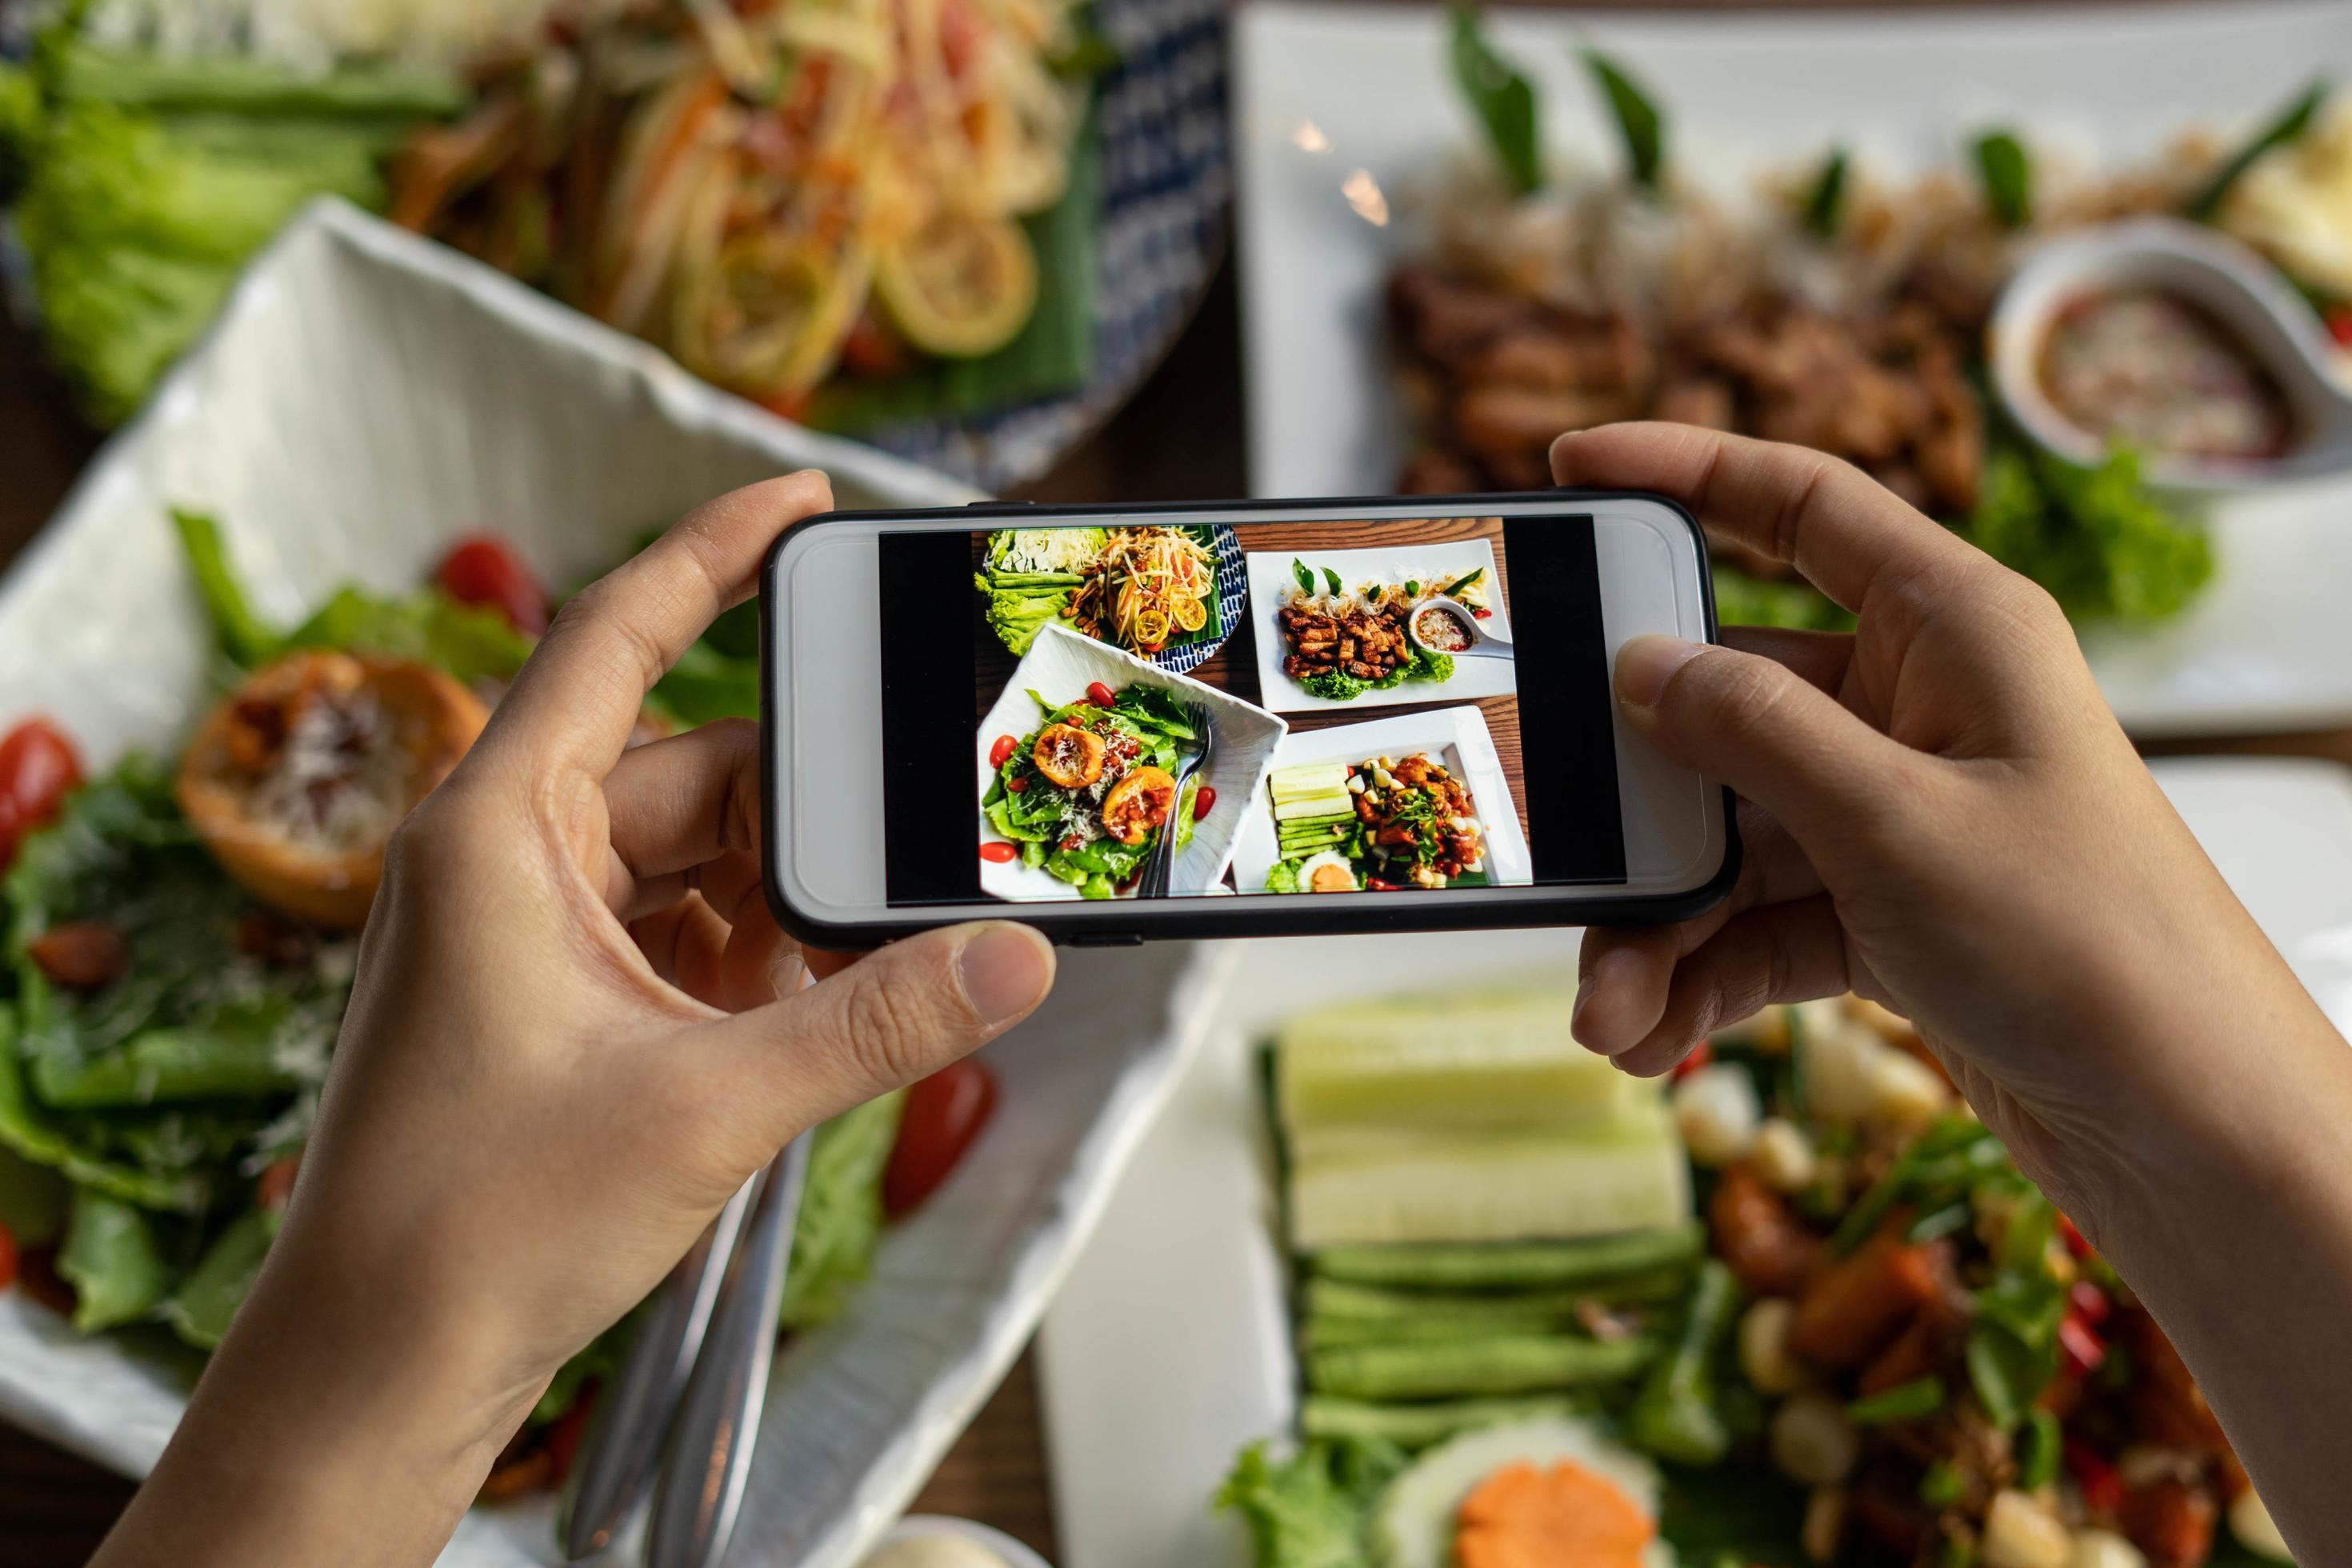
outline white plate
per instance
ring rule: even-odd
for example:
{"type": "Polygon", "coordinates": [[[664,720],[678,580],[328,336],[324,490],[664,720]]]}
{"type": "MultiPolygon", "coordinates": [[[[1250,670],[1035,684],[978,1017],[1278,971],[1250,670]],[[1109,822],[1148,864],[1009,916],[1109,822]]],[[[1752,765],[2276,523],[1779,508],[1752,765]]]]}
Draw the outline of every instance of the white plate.
{"type": "Polygon", "coordinates": [[[1354,700],[1339,700],[1311,694],[1283,670],[1286,648],[1275,618],[1288,592],[1297,588],[1293,562],[1305,563],[1314,573],[1320,591],[1325,567],[1338,573],[1347,592],[1371,582],[1453,582],[1484,567],[1492,616],[1485,625],[1493,637],[1508,641],[1511,636],[1505,594],[1493,591],[1498,581],[1491,541],[1479,539],[1385,549],[1245,552],[1244,561],[1250,595],[1247,613],[1256,616],[1255,645],[1260,689],[1275,712],[1362,710],[1428,701],[1516,695],[1515,659],[1492,658],[1457,658],[1454,678],[1441,684],[1410,681],[1389,690],[1368,690],[1354,700]]]}
{"type": "MultiPolygon", "coordinates": [[[[1056,706],[1083,699],[1090,684],[1101,682],[1116,692],[1139,682],[1180,693],[1207,705],[1216,727],[1215,748],[1202,781],[1226,801],[1253,800],[1288,728],[1284,721],[1227,693],[1056,625],[1044,627],[975,733],[975,802],[983,797],[998,772],[988,758],[996,739],[1008,734],[1018,740],[1037,732],[1042,712],[1028,692],[1033,689],[1056,706]]],[[[1233,856],[1237,813],[1213,810],[1194,829],[1171,873],[1173,893],[1204,893],[1219,886],[1233,856]]],[[[1044,870],[1014,861],[980,863],[982,890],[1010,900],[1069,900],[1077,891],[1044,870]]],[[[982,841],[1001,839],[982,811],[977,818],[982,841]]]]}
{"type": "MultiPolygon", "coordinates": [[[[843,505],[941,505],[969,498],[963,487],[864,448],[805,434],[694,381],[660,356],[446,250],[342,208],[315,208],[257,263],[208,341],[174,374],[148,414],[109,444],[62,510],[0,586],[0,722],[39,710],[59,717],[101,768],[132,747],[174,747],[211,694],[212,637],[164,513],[173,501],[214,509],[266,615],[291,620],[347,579],[394,591],[414,587],[457,532],[491,526],[519,542],[551,582],[570,583],[613,564],[646,529],[725,489],[814,463],[832,470],[843,505]]],[[[1171,947],[1066,957],[1059,994],[1034,1020],[989,1047],[1005,1091],[996,1119],[952,1184],[883,1243],[875,1275],[843,1321],[796,1341],[778,1362],[732,1563],[851,1563],[907,1501],[1014,1358],[1184,1051],[1194,1002],[1215,989],[1220,958],[1171,947]]],[[[0,1292],[0,1416],[132,1476],[151,1468],[185,1404],[182,1378],[110,1338],[83,1340],[19,1290],[0,1292]]],[[[470,1512],[443,1560],[467,1568],[558,1562],[550,1499],[470,1512]]]]}
{"type": "MultiPolygon", "coordinates": [[[[1851,145],[1873,170],[1961,169],[1965,140],[1992,123],[2026,126],[2039,144],[2112,165],[2152,159],[2184,128],[2243,131],[2318,75],[2352,73],[2352,9],[2335,3],[2107,8],[2039,7],[1907,14],[1632,16],[1500,10],[1488,20],[1500,43],[1538,83],[1554,149],[1585,167],[1622,155],[1571,47],[1592,42],[1627,61],[1667,110],[1675,162],[1710,189],[1739,193],[1762,171],[1817,159],[1831,143],[1851,145]]],[[[1443,13],[1432,8],[1253,4],[1239,16],[1235,46],[1238,222],[1252,486],[1263,497],[1386,492],[1395,480],[1404,437],[1381,321],[1383,278],[1406,237],[1358,216],[1342,182],[1372,180],[1402,214],[1408,190],[1480,142],[1446,68],[1443,13]]],[[[2098,633],[2084,641],[2110,704],[2136,734],[2191,734],[2314,726],[2352,719],[2352,632],[2338,586],[2352,578],[2352,489],[2341,484],[2231,502],[2213,521],[2217,577],[2190,613],[2153,633],[2098,633]]]]}
{"type": "MultiPolygon", "coordinates": [[[[1544,969],[1572,973],[1579,933],[1557,931],[1300,939],[1246,942],[1215,1019],[1047,1315],[1041,1341],[1043,1392],[1063,1568],[1240,1568],[1251,1560],[1237,1521],[1214,1513],[1212,1500],[1237,1452],[1247,1443],[1289,1430],[1297,1387],[1256,1047],[1287,1016],[1321,1005],[1544,969]]],[[[2263,759],[2160,760],[2152,769],[2223,876],[2339,1025],[2352,1026],[2352,773],[2328,763],[2263,759]]]]}
{"type": "MultiPolygon", "coordinates": [[[[1465,705],[1349,725],[1294,733],[1283,742],[1273,762],[1276,768],[1321,762],[1359,763],[1372,757],[1429,752],[1466,784],[1485,835],[1487,875],[1494,886],[1531,883],[1532,862],[1515,804],[1481,709],[1465,705]]],[[[1268,794],[1250,795],[1233,856],[1237,892],[1259,892],[1279,858],[1279,839],[1268,794]]]]}

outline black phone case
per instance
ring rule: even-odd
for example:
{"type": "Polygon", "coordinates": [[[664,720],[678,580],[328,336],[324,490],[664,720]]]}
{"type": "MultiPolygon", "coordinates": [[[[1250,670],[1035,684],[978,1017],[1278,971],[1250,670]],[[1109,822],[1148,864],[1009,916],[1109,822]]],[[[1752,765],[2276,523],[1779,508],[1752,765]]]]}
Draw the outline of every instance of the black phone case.
{"type": "MultiPolygon", "coordinates": [[[[992,916],[1028,924],[1056,942],[1076,947],[1136,945],[1145,941],[1672,922],[1699,915],[1729,894],[1743,859],[1732,792],[1724,789],[1725,854],[1717,873],[1702,887],[1685,893],[1592,898],[1564,885],[1558,899],[1496,900],[1465,898],[1458,909],[1433,904],[1398,907],[1380,900],[1288,898],[1278,907],[1236,908],[1233,900],[1205,898],[1131,903],[1118,920],[1060,914],[1052,903],[1004,903],[992,916]]],[[[1662,505],[1690,529],[1704,569],[1711,561],[1704,531],[1685,506],[1668,497],[1641,491],[1559,489],[1477,495],[1279,499],[1276,500],[1042,506],[1031,501],[984,501],[961,507],[830,512],[797,523],[794,531],[879,517],[921,521],[1035,518],[1071,519],[1280,509],[1318,513],[1426,501],[1433,510],[1474,511],[1492,503],[1556,503],[1635,499],[1662,505]]],[[[782,894],[774,823],[780,800],[771,716],[774,710],[774,596],[764,592],[785,541],[781,537],[762,562],[760,583],[762,800],[769,830],[762,834],[763,886],[769,907],[782,927],[798,940],[821,947],[855,948],[892,941],[972,917],[912,918],[868,923],[841,923],[814,919],[792,907],[782,894]]],[[[1710,571],[1701,571],[1706,637],[1715,641],[1719,631],[1710,571]]]]}

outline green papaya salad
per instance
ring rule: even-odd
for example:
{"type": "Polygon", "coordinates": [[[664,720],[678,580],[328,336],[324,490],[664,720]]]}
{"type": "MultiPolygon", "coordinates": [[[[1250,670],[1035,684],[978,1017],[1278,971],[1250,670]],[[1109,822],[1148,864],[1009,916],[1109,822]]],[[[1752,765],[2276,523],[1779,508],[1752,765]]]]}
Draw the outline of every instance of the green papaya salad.
{"type": "Polygon", "coordinates": [[[988,824],[1001,837],[982,844],[982,858],[1042,869],[1090,900],[1110,899],[1131,888],[1171,820],[1178,851],[1190,842],[1196,820],[1214,805],[1214,792],[1188,780],[1179,806],[1175,773],[1181,751],[1200,739],[1170,690],[1139,682],[1116,691],[1097,681],[1076,700],[1055,705],[1033,689],[1029,693],[1042,713],[1038,728],[1024,736],[998,735],[988,756],[995,771],[981,804],[988,824]]]}

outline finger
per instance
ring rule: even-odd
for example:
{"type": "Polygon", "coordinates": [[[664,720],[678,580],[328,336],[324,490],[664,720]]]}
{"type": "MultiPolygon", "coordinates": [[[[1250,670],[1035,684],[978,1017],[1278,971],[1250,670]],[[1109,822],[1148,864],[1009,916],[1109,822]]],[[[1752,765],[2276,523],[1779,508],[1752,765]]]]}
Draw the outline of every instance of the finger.
{"type": "Polygon", "coordinates": [[[1670,993],[1661,1018],[1646,1037],[1615,1058],[1618,1067],[1635,1076],[1654,1077],[1672,1069],[1714,1030],[1753,1015],[1767,1005],[1840,994],[1850,989],[1850,967],[1843,930],[1831,899],[1825,894],[1792,902],[1769,905],[1738,915],[1676,964],[1670,993]]]}
{"type": "Polygon", "coordinates": [[[1051,987],[1056,964],[1051,944],[1027,927],[1004,921],[929,931],[874,952],[796,995],[705,1026],[716,1050],[740,1065],[728,1070],[751,1112],[761,1118],[760,1135],[779,1143],[800,1129],[926,1076],[1013,1026],[1036,1007],[1051,987]]]}
{"type": "Polygon", "coordinates": [[[1810,449],[1674,424],[1625,424],[1563,435],[1551,447],[1552,469],[1559,483],[1595,489],[1652,490],[1678,500],[1708,526],[1774,561],[1789,563],[1847,610],[1859,610],[1875,584],[1939,573],[1984,561],[1980,552],[1904,502],[1853,466],[1810,449]]]}
{"type": "Polygon", "coordinates": [[[728,934],[727,925],[698,896],[690,893],[628,924],[628,932],[660,979],[712,1006],[720,1005],[701,979],[710,965],[707,954],[722,949],[728,934]]]}
{"type": "Polygon", "coordinates": [[[1879,732],[1792,668],[1759,655],[1652,634],[1631,638],[1617,653],[1614,678],[1622,710],[1629,723],[1667,757],[1731,787],[1785,824],[1800,843],[1816,850],[1878,818],[1906,795],[1917,755],[1879,732]]]}
{"type": "Polygon", "coordinates": [[[1766,658],[1789,668],[1812,686],[1833,696],[1839,694],[1851,667],[1853,647],[1853,634],[1759,626],[1732,626],[1721,628],[1719,640],[1722,646],[1766,658]]]}
{"type": "Polygon", "coordinates": [[[721,612],[747,597],[766,549],[793,523],[832,507],[826,477],[810,470],[733,490],[691,512],[635,557],[581,592],[565,605],[501,702],[480,744],[525,760],[538,773],[578,768],[601,778],[622,754],[650,689],[721,612]]]}
{"type": "Polygon", "coordinates": [[[1823,890],[1819,874],[1783,826],[1749,801],[1738,805],[1742,864],[1731,892],[1724,900],[1694,919],[1667,925],[1627,928],[1591,927],[1584,931],[1580,956],[1580,986],[1570,1026],[1573,1037],[1600,1055],[1617,1057],[1645,1039],[1664,1015],[1676,963],[1719,931],[1731,919],[1750,909],[1810,897],[1823,890]]]}
{"type": "Polygon", "coordinates": [[[758,847],[762,810],[759,727],[751,721],[727,719],[626,751],[614,764],[604,784],[611,844],[604,886],[608,904],[623,916],[668,904],[688,885],[685,873],[725,856],[750,853],[758,847]]]}

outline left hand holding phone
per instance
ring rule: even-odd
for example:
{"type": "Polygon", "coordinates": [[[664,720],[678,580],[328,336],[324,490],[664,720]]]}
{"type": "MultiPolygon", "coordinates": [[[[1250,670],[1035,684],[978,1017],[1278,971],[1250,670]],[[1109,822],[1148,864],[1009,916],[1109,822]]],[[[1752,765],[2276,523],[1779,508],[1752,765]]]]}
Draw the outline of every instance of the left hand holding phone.
{"type": "Polygon", "coordinates": [[[95,1561],[99,1563],[429,1563],[556,1368],[651,1290],[735,1189],[804,1127],[938,1069],[1021,1020],[1045,997],[1055,972],[1051,945],[1025,927],[999,921],[930,931],[856,962],[808,953],[824,982],[800,991],[803,956],[771,919],[761,890],[758,728],[729,721],[628,749],[646,691],[721,611],[750,595],[763,552],[788,526],[832,506],[828,481],[812,471],[757,484],[713,500],[565,606],[467,759],[394,834],[323,1103],[278,1241],[155,1472],[95,1561]]]}

